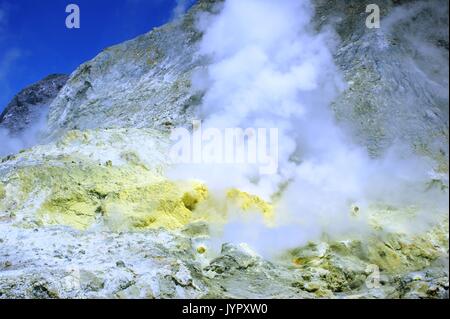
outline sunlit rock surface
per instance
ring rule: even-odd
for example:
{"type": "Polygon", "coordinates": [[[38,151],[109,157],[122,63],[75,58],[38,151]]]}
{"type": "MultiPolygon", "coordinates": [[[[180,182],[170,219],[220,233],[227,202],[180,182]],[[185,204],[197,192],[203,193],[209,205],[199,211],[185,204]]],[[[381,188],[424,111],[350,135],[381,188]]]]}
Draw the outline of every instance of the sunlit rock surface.
{"type": "Polygon", "coordinates": [[[441,163],[441,170],[448,171],[448,86],[448,58],[448,1],[386,1],[380,6],[382,18],[381,29],[369,29],[365,27],[365,3],[360,1],[337,1],[317,0],[317,20],[319,25],[331,24],[336,30],[341,40],[335,55],[336,63],[344,74],[348,87],[344,93],[334,104],[334,109],[339,120],[353,132],[352,136],[367,146],[374,156],[379,154],[394,142],[406,142],[419,153],[430,155],[441,163]]]}
{"type": "Polygon", "coordinates": [[[134,39],[106,49],[92,60],[81,65],[71,76],[67,84],[52,105],[49,116],[50,135],[54,136],[64,130],[121,127],[147,127],[169,129],[176,126],[187,125],[194,116],[195,108],[200,102],[201,96],[191,92],[191,81],[192,73],[197,67],[205,65],[206,61],[196,54],[198,41],[201,37],[195,26],[195,18],[198,12],[212,10],[214,4],[221,1],[202,0],[183,18],[151,31],[134,39]]]}
{"type": "MultiPolygon", "coordinates": [[[[178,229],[196,221],[224,222],[227,217],[195,210],[199,206],[204,206],[204,210],[219,209],[221,204],[209,194],[207,186],[195,181],[170,181],[165,176],[165,169],[170,163],[168,156],[168,137],[151,129],[109,129],[93,131],[70,131],[53,143],[36,147],[29,151],[24,151],[15,156],[10,156],[0,164],[1,188],[0,217],[24,227],[63,225],[83,230],[98,226],[114,231],[155,228],[178,229]]],[[[236,190],[229,190],[226,197],[227,204],[241,209],[243,213],[247,211],[256,211],[269,220],[273,215],[273,208],[258,197],[236,190]]]]}
{"type": "MultiPolygon", "coordinates": [[[[188,126],[203,96],[191,91],[191,76],[194,71],[207,65],[207,60],[196,55],[196,45],[201,36],[194,26],[194,17],[199,11],[210,10],[220,1],[202,0],[183,18],[129,41],[107,49],[77,69],[50,106],[47,137],[40,145],[2,159],[0,165],[0,298],[448,298],[448,211],[434,212],[430,223],[413,232],[404,226],[416,215],[410,208],[375,206],[367,213],[368,229],[363,236],[331,237],[324,233],[320,240],[279,253],[271,258],[263,257],[247,244],[233,244],[221,241],[220,227],[227,222],[230,209],[246,216],[253,214],[272,227],[277,212],[273,203],[233,188],[222,194],[214,194],[203,184],[194,180],[169,180],[164,173],[171,164],[168,155],[169,144],[167,130],[178,125],[188,126]]],[[[390,16],[402,4],[415,18],[415,24],[394,20],[389,31],[365,29],[365,7],[358,1],[333,1],[317,0],[316,28],[332,23],[340,38],[335,58],[348,83],[348,88],[333,105],[336,116],[358,142],[366,146],[375,157],[397,138],[407,142],[414,150],[437,160],[436,177],[429,186],[437,191],[448,192],[448,92],[444,92],[448,85],[448,33],[434,32],[448,24],[448,5],[444,1],[435,7],[412,1],[394,1],[383,7],[383,16],[390,16]],[[428,59],[428,52],[416,49],[412,44],[419,40],[425,42],[446,61],[428,59]]],[[[348,211],[358,223],[358,210],[348,211]]]]}
{"type": "Polygon", "coordinates": [[[204,235],[189,231],[176,233],[163,230],[148,230],[137,232],[115,232],[95,230],[81,232],[74,229],[60,226],[40,228],[11,227],[8,223],[1,223],[0,228],[1,232],[0,275],[0,296],[4,298],[226,298],[448,298],[448,256],[445,247],[447,241],[448,227],[439,228],[416,238],[405,238],[395,235],[386,243],[377,238],[366,241],[346,241],[314,243],[289,253],[283,261],[269,262],[260,257],[245,245],[224,245],[220,251],[209,252],[204,235]],[[380,264],[380,280],[372,282],[373,264],[380,264]],[[207,251],[197,249],[200,241],[207,251]],[[405,250],[402,246],[410,247],[411,251],[405,250]]]}
{"type": "MultiPolygon", "coordinates": [[[[322,241],[287,251],[281,251],[274,260],[268,261],[246,245],[219,244],[216,229],[227,220],[227,206],[239,207],[241,214],[258,213],[270,223],[274,211],[272,206],[255,196],[235,190],[229,190],[224,199],[215,199],[206,186],[194,181],[169,181],[163,175],[168,162],[165,154],[168,146],[164,135],[151,129],[112,129],[88,131],[70,131],[56,141],[4,159],[0,166],[0,296],[6,298],[232,298],[440,298],[448,297],[448,219],[443,214],[440,224],[414,234],[384,230],[383,225],[390,225],[388,212],[373,210],[371,231],[363,237],[328,239],[325,233],[322,241]],[[381,276],[371,285],[374,265],[381,276]]],[[[397,220],[404,212],[395,212],[397,220]]]]}

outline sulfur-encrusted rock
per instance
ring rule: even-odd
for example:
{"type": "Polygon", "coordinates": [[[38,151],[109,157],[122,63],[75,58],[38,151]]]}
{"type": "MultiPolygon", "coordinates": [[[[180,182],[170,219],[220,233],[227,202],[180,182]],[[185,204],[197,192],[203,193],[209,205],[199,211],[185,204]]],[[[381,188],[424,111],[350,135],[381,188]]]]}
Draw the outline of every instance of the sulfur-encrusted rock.
{"type": "MultiPolygon", "coordinates": [[[[378,202],[364,211],[353,205],[349,211],[356,226],[368,227],[363,233],[341,235],[325,234],[319,239],[293,249],[281,248],[277,255],[263,257],[245,243],[226,243],[221,236],[222,226],[227,225],[230,212],[251,221],[253,216],[261,216],[267,229],[277,226],[277,204],[237,189],[226,190],[224,194],[216,194],[200,181],[169,180],[164,172],[170,165],[167,129],[180,125],[188,125],[202,99],[202,93],[191,90],[191,75],[209,64],[208,58],[196,55],[200,33],[195,27],[196,13],[215,10],[219,0],[201,0],[185,17],[132,40],[107,49],[78,68],[50,106],[46,142],[0,160],[0,298],[448,298],[448,213],[438,206],[435,211],[420,212],[413,207],[393,207],[378,202]],[[423,220],[418,229],[408,229],[408,222],[414,219],[423,220]]],[[[387,1],[381,12],[391,27],[377,31],[364,28],[365,6],[359,1],[316,0],[316,28],[332,23],[342,41],[338,43],[335,58],[349,86],[333,106],[337,118],[353,132],[353,137],[368,148],[375,157],[396,139],[404,140],[417,151],[437,160],[436,177],[424,191],[448,192],[448,94],[441,89],[448,85],[448,64],[437,59],[427,62],[427,53],[413,45],[410,33],[448,60],[448,33],[434,32],[447,22],[448,3],[437,1],[442,9],[416,1],[387,1]],[[397,10],[407,10],[415,24],[390,18],[397,10]]]]}

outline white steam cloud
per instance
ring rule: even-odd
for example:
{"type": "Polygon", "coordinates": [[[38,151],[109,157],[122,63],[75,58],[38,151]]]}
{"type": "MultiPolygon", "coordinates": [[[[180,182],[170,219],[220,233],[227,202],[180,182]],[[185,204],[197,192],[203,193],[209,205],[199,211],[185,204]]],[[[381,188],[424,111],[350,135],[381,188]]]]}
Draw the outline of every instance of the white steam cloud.
{"type": "Polygon", "coordinates": [[[12,134],[8,129],[0,127],[0,157],[15,154],[22,150],[29,148],[37,144],[39,141],[46,128],[46,119],[48,108],[46,107],[42,107],[42,111],[36,116],[35,123],[32,124],[24,130],[16,134],[12,134]]]}
{"type": "Polygon", "coordinates": [[[199,71],[193,78],[194,88],[205,92],[200,114],[204,126],[224,129],[230,127],[262,127],[279,129],[279,174],[269,176],[258,176],[252,167],[212,165],[174,169],[172,176],[182,178],[199,178],[216,190],[224,190],[233,186],[271,200],[284,184],[282,195],[275,202],[278,228],[266,228],[261,221],[244,222],[237,220],[224,227],[223,240],[234,242],[247,242],[260,252],[269,254],[281,249],[291,248],[319,238],[323,233],[334,234],[366,231],[365,213],[370,205],[382,203],[402,208],[413,206],[425,213],[430,209],[448,209],[448,201],[438,193],[424,192],[432,164],[399,148],[390,152],[383,159],[372,159],[363,148],[352,144],[335,124],[330,104],[346,86],[333,60],[332,52],[336,44],[336,36],[330,31],[318,33],[313,29],[312,21],[314,10],[310,1],[287,0],[226,0],[217,15],[205,14],[199,18],[199,27],[204,33],[198,54],[211,57],[212,62],[206,70],[199,71]],[[358,220],[350,216],[352,205],[357,205],[363,217],[358,220]]]}
{"type": "Polygon", "coordinates": [[[173,12],[172,14],[174,19],[178,19],[179,18],[186,12],[189,7],[189,6],[193,4],[194,0],[177,0],[175,8],[174,7],[173,12]]]}

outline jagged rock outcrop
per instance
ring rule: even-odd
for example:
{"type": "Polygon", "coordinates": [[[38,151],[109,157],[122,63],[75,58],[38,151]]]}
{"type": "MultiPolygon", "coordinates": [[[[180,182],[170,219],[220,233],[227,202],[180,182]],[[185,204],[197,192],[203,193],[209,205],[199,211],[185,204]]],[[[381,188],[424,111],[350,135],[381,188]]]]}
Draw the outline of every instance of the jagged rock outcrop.
{"type": "Polygon", "coordinates": [[[50,104],[55,98],[70,76],[60,74],[52,74],[22,90],[21,92],[17,94],[4,110],[0,116],[0,129],[7,129],[12,136],[17,135],[31,126],[36,124],[46,116],[50,104]]]}
{"type": "Polygon", "coordinates": [[[288,253],[281,262],[268,262],[245,245],[224,244],[218,251],[212,249],[205,234],[186,229],[179,233],[157,230],[118,233],[103,231],[83,232],[60,226],[48,228],[16,228],[0,223],[0,298],[262,298],[448,298],[448,273],[445,269],[445,260],[438,257],[443,254],[437,245],[445,243],[448,224],[416,238],[404,238],[394,235],[386,242],[375,241],[376,245],[367,240],[342,241],[313,243],[288,253]],[[397,263],[405,257],[410,265],[400,271],[385,266],[386,262],[397,263]],[[374,266],[381,261],[380,276],[373,277],[374,266]],[[406,254],[400,249],[403,244],[413,250],[406,254]],[[436,246],[427,244],[431,238],[436,246]],[[18,244],[21,248],[17,255],[18,244]]]}
{"type": "MultiPolygon", "coordinates": [[[[336,116],[344,126],[349,129],[357,142],[366,146],[375,157],[397,141],[405,142],[418,152],[432,157],[438,161],[442,172],[448,171],[448,62],[448,2],[443,0],[430,2],[413,0],[403,1],[387,1],[381,6],[383,29],[368,29],[365,25],[365,4],[360,1],[340,1],[316,0],[316,22],[318,29],[331,25],[335,28],[340,39],[334,58],[349,86],[333,106],[336,116]],[[396,19],[401,12],[407,19],[396,19]]],[[[107,49],[92,60],[79,67],[72,75],[67,85],[51,106],[49,117],[49,135],[55,136],[67,130],[115,127],[147,127],[161,129],[187,125],[196,114],[196,107],[201,103],[202,93],[191,90],[191,75],[196,70],[209,64],[207,58],[196,54],[198,40],[202,37],[195,24],[197,12],[213,10],[221,0],[204,0],[198,2],[186,16],[134,39],[107,49]]]]}
{"type": "Polygon", "coordinates": [[[92,60],[81,65],[71,76],[66,86],[51,105],[49,116],[49,134],[54,137],[66,130],[121,127],[141,127],[169,129],[175,126],[187,125],[194,116],[195,108],[200,102],[201,96],[191,92],[191,82],[192,72],[198,67],[206,64],[204,57],[196,55],[198,41],[202,37],[196,27],[196,16],[199,12],[212,10],[217,0],[201,0],[182,18],[160,27],[134,39],[106,49],[92,60]]]}
{"type": "Polygon", "coordinates": [[[338,119],[349,128],[355,138],[368,147],[372,154],[378,155],[395,142],[405,142],[419,153],[431,156],[440,162],[440,170],[448,172],[449,100],[448,61],[449,57],[448,44],[449,39],[448,26],[448,1],[385,1],[380,5],[382,21],[380,29],[368,29],[365,25],[365,11],[366,3],[359,1],[337,1],[317,0],[317,20],[320,26],[332,25],[338,34],[341,41],[335,53],[335,61],[344,75],[349,86],[333,106],[338,119]]]}

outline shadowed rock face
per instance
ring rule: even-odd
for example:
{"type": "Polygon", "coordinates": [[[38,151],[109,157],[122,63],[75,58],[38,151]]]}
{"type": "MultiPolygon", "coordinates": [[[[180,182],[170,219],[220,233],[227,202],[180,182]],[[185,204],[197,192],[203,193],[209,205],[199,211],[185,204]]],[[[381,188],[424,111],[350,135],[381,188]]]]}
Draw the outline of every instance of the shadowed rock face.
{"type": "Polygon", "coordinates": [[[0,116],[0,127],[8,130],[11,135],[16,135],[23,131],[31,125],[35,124],[47,111],[48,107],[68,80],[68,75],[54,74],[48,76],[36,83],[31,85],[23,90],[15,96],[5,109],[0,116]]]}

